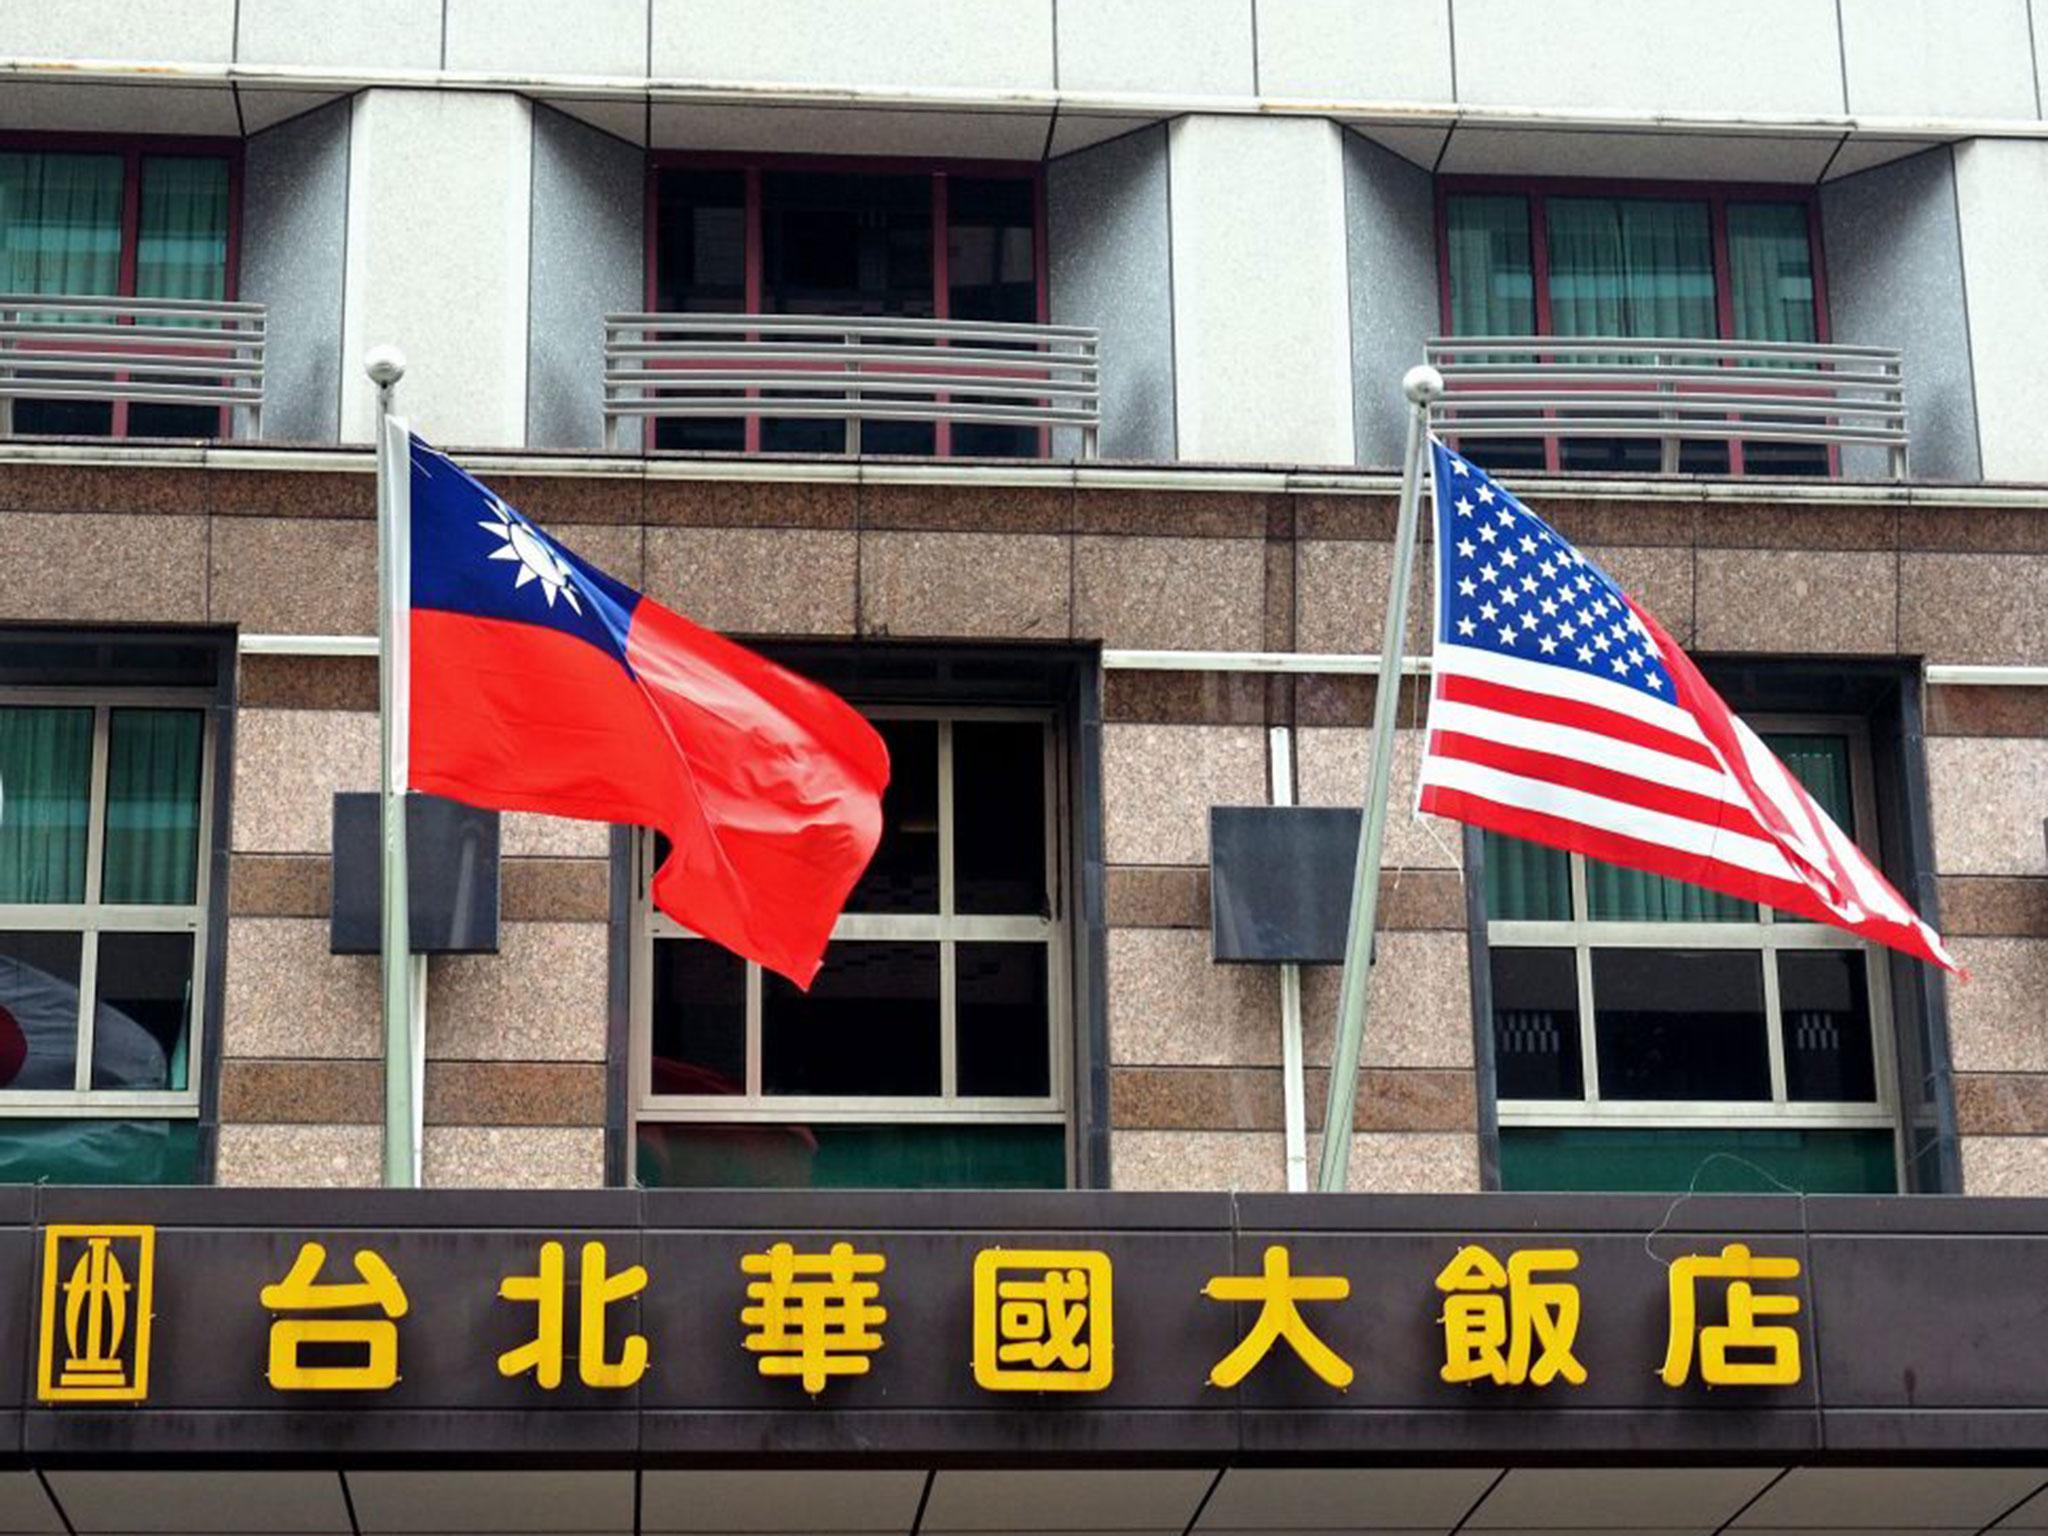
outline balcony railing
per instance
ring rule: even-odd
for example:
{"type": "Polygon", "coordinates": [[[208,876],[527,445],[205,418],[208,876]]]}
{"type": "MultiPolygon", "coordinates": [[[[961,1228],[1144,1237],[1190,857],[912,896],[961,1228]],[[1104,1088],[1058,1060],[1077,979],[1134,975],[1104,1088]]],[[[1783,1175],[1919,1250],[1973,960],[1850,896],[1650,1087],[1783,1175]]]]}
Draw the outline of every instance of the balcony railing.
{"type": "Polygon", "coordinates": [[[258,434],[263,397],[265,306],[253,303],[38,294],[0,294],[0,435],[12,436],[16,401],[135,403],[208,407],[232,411],[231,435],[250,438],[258,434]]]}
{"type": "Polygon", "coordinates": [[[646,313],[608,315],[605,322],[604,420],[607,447],[616,449],[625,419],[837,418],[845,423],[844,452],[861,452],[861,421],[919,421],[1078,429],[1083,457],[1096,457],[1099,422],[1098,334],[1093,328],[1009,323],[833,316],[646,313]]]}
{"type": "Polygon", "coordinates": [[[1677,473],[1681,440],[1707,440],[1873,446],[1886,450],[1894,479],[1907,474],[1908,439],[1900,352],[1891,349],[1823,344],[1708,341],[1658,338],[1440,337],[1426,342],[1426,357],[1444,376],[1447,390],[1430,411],[1437,432],[1467,438],[1646,438],[1660,441],[1662,472],[1677,473]]]}

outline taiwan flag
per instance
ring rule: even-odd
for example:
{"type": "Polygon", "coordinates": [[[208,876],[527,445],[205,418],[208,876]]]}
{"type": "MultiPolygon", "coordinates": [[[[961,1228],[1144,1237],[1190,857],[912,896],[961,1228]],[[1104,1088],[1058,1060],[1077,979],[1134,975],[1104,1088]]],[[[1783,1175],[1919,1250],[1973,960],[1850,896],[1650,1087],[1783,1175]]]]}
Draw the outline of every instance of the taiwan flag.
{"type": "Polygon", "coordinates": [[[564,549],[451,460],[414,437],[410,447],[411,598],[410,775],[411,787],[482,807],[655,827],[671,844],[650,892],[655,905],[685,927],[807,987],[819,967],[831,928],[877,845],[889,765],[884,743],[863,718],[838,697],[641,596],[564,549]]]}

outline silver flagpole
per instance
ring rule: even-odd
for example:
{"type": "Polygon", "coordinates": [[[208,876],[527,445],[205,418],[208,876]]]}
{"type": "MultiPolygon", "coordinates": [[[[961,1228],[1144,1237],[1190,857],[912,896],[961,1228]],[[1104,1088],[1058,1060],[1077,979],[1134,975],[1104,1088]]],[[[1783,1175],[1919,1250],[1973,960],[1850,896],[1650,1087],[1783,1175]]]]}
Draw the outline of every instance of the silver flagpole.
{"type": "Polygon", "coordinates": [[[1428,404],[1444,392],[1442,376],[1424,364],[1408,371],[1401,386],[1410,406],[1385,631],[1378,668],[1373,733],[1340,994],[1339,1015],[1328,1087],[1318,1188],[1327,1193],[1346,1188],[1358,1074],[1367,1013],[1372,948],[1398,709],[1409,584],[1418,534],[1421,461],[1427,437],[1428,404]]]}
{"type": "Polygon", "coordinates": [[[380,593],[380,656],[382,908],[381,951],[385,1089],[384,1182],[387,1187],[417,1188],[419,1177],[413,1015],[416,970],[410,948],[406,805],[408,783],[410,476],[409,431],[405,420],[392,414],[393,392],[407,365],[396,347],[373,347],[365,359],[364,369],[377,388],[377,491],[380,593]]]}

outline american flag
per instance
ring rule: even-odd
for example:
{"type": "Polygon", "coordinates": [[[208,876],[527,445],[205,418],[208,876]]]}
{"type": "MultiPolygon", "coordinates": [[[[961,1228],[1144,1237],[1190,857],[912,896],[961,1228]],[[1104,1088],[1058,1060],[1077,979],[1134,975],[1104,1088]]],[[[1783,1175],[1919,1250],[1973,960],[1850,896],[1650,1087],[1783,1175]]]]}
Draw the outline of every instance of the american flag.
{"type": "Polygon", "coordinates": [[[1695,884],[1846,929],[1947,968],[1959,969],[1940,941],[1749,727],[1735,716],[1665,631],[1593,563],[1485,473],[1432,439],[1437,593],[1431,700],[1419,808],[1491,830],[1695,884]]]}

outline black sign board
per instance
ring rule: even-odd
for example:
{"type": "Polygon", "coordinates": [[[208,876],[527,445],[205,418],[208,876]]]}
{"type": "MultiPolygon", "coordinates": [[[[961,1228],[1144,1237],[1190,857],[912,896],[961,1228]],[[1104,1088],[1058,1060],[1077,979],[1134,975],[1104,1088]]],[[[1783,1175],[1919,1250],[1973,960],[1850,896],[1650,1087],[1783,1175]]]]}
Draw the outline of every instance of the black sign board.
{"type": "Polygon", "coordinates": [[[174,1457],[182,1462],[731,1461],[763,1456],[926,1466],[953,1460],[1443,1462],[1484,1458],[2038,1454],[2048,1442],[2048,1202],[1503,1196],[1345,1197],[1105,1194],[328,1192],[6,1189],[0,1208],[0,1455],[118,1465],[174,1457]]]}

